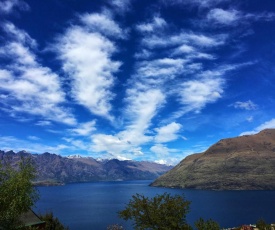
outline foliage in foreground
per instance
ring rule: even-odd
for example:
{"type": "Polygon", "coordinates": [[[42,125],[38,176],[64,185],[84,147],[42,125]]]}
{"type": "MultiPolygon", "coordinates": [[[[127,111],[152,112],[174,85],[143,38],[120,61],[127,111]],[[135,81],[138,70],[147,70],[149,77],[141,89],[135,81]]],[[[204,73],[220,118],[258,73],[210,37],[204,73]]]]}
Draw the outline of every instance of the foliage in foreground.
{"type": "MultiPolygon", "coordinates": [[[[177,195],[173,196],[167,193],[162,194],[164,195],[158,195],[152,198],[149,198],[139,194],[134,195],[127,205],[125,209],[119,212],[119,216],[125,220],[129,220],[129,219],[133,221],[134,229],[139,230],[186,230],[184,229],[190,230],[193,228],[186,222],[186,215],[188,214],[190,202],[185,200],[186,199],[182,196],[177,195]]],[[[205,221],[205,220],[201,218],[195,222],[195,228],[198,230],[221,230],[219,224],[211,219],[205,221]]],[[[256,222],[256,227],[260,230],[269,230],[273,229],[270,224],[267,224],[262,218],[256,222]]],[[[107,230],[123,230],[123,227],[118,225],[109,226],[107,230]]],[[[243,229],[241,226],[235,229],[243,229]]]]}
{"type": "MultiPolygon", "coordinates": [[[[162,194],[164,195],[158,195],[152,198],[149,198],[139,194],[134,195],[127,205],[123,211],[119,212],[119,216],[125,220],[132,220],[134,224],[134,228],[138,230],[143,230],[147,229],[156,230],[190,230],[193,228],[187,223],[186,216],[190,210],[190,202],[186,200],[183,196],[178,195],[172,196],[167,193],[162,194]]],[[[201,218],[194,224],[198,230],[219,230],[220,228],[219,224],[211,219],[206,221],[201,218]]]]}
{"type": "Polygon", "coordinates": [[[0,219],[1,227],[5,229],[16,229],[16,227],[20,225],[19,216],[23,213],[28,211],[35,203],[39,197],[37,190],[33,186],[31,182],[35,177],[35,169],[32,163],[30,158],[22,158],[18,166],[17,170],[12,167],[10,163],[2,161],[0,163],[0,219]]]}
{"type": "MultiPolygon", "coordinates": [[[[28,211],[36,202],[39,198],[38,192],[31,182],[35,179],[35,168],[33,163],[30,158],[26,158],[22,157],[18,165],[12,166],[8,159],[0,161],[0,229],[4,229],[13,230],[18,229],[25,230],[35,230],[38,228],[32,227],[23,227],[20,221],[20,216],[24,213],[28,211]]],[[[38,216],[46,222],[46,226],[45,230],[68,230],[69,228],[64,227],[57,218],[54,217],[52,213],[46,213],[48,214],[38,216]]]]}
{"type": "Polygon", "coordinates": [[[199,220],[195,222],[195,225],[198,230],[220,230],[220,228],[219,224],[211,219],[210,219],[206,221],[204,219],[200,218],[199,220]]]}
{"type": "Polygon", "coordinates": [[[46,224],[45,230],[69,230],[69,228],[64,226],[59,220],[58,218],[54,217],[52,212],[50,212],[43,215],[39,215],[39,218],[47,223],[46,224]]]}
{"type": "Polygon", "coordinates": [[[123,226],[116,224],[112,225],[111,225],[107,227],[107,230],[123,230],[123,226]]]}
{"type": "Polygon", "coordinates": [[[260,230],[271,230],[271,225],[266,223],[263,219],[259,219],[256,223],[256,227],[260,230]]]}
{"type": "Polygon", "coordinates": [[[149,198],[139,194],[134,195],[128,204],[125,210],[119,212],[119,216],[125,220],[133,220],[134,224],[134,228],[138,230],[148,229],[169,230],[180,230],[191,229],[186,220],[186,215],[189,211],[190,202],[185,200],[182,196],[177,195],[173,196],[167,193],[162,194],[164,195],[158,195],[152,198],[149,198]]]}

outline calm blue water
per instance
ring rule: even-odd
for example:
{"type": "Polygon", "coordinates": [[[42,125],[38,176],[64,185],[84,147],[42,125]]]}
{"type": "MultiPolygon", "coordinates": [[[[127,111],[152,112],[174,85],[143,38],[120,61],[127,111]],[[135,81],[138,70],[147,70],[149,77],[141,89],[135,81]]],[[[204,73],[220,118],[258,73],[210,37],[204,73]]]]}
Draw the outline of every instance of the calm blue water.
{"type": "Polygon", "coordinates": [[[263,218],[268,222],[275,222],[275,191],[213,191],[173,189],[149,187],[150,181],[130,181],[126,182],[105,182],[83,183],[69,184],[64,186],[48,187],[38,187],[40,194],[40,200],[37,202],[35,210],[39,213],[44,213],[47,211],[51,211],[67,226],[72,230],[106,230],[107,226],[116,223],[123,225],[125,229],[132,229],[131,224],[118,218],[117,212],[123,209],[125,205],[134,194],[139,193],[151,197],[157,194],[168,192],[172,194],[184,194],[185,198],[191,202],[191,211],[187,217],[190,224],[192,224],[201,217],[205,219],[211,218],[219,223],[223,227],[231,227],[243,224],[255,223],[258,219],[263,218]]]}

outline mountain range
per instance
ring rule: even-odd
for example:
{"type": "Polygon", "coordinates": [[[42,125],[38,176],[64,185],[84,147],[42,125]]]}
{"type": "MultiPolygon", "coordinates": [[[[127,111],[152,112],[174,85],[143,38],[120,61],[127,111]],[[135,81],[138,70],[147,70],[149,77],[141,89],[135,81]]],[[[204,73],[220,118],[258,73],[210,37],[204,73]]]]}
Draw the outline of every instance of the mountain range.
{"type": "Polygon", "coordinates": [[[175,167],[160,177],[152,183],[152,186],[174,187],[196,189],[223,190],[275,190],[275,129],[266,129],[254,135],[246,135],[233,138],[223,139],[219,141],[204,152],[196,154],[190,155],[184,159],[175,167]]]}
{"type": "Polygon", "coordinates": [[[167,171],[172,168],[171,166],[163,165],[151,162],[141,161],[121,161],[116,159],[104,160],[99,160],[89,157],[82,157],[78,155],[66,157],[63,157],[59,155],[53,154],[47,152],[42,154],[32,154],[25,151],[21,151],[16,153],[12,151],[0,151],[0,162],[6,160],[10,161],[10,163],[15,166],[20,161],[21,157],[30,157],[34,163],[37,173],[37,175],[35,183],[40,184],[47,184],[80,182],[99,181],[135,180],[152,180],[156,178],[167,171]]]}

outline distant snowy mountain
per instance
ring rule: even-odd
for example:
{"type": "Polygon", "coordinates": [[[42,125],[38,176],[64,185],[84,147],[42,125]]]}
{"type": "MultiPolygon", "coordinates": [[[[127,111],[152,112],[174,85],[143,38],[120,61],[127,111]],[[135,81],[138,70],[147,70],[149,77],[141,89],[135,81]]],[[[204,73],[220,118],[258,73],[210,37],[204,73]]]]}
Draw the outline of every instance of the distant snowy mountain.
{"type": "Polygon", "coordinates": [[[67,158],[72,159],[78,158],[82,158],[82,156],[80,155],[68,155],[67,158]]]}
{"type": "Polygon", "coordinates": [[[35,163],[37,171],[37,176],[36,181],[69,183],[72,182],[105,181],[128,180],[151,180],[155,179],[172,168],[172,167],[151,162],[125,161],[121,161],[117,159],[104,160],[100,160],[89,157],[82,157],[79,155],[71,155],[67,157],[62,157],[58,155],[49,153],[37,154],[30,154],[25,151],[21,151],[17,153],[10,151],[5,152],[0,150],[0,162],[9,158],[13,166],[21,160],[21,156],[30,157],[35,163]]]}

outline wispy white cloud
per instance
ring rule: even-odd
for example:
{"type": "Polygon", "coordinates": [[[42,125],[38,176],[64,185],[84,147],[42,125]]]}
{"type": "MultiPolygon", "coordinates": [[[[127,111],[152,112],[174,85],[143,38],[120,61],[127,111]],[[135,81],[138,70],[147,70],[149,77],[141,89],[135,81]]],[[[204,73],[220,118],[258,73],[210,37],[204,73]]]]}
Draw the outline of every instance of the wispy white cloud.
{"type": "Polygon", "coordinates": [[[210,52],[225,44],[228,37],[226,34],[220,34],[212,35],[204,33],[191,31],[184,31],[180,30],[180,32],[171,34],[163,29],[169,27],[165,20],[158,16],[159,23],[157,23],[155,17],[151,22],[143,24],[139,24],[137,28],[142,36],[141,41],[141,45],[144,53],[151,52],[147,61],[145,54],[142,58],[146,60],[139,61],[136,65],[136,72],[134,82],[138,82],[142,87],[154,87],[166,92],[166,96],[173,100],[173,97],[178,97],[178,101],[180,105],[172,116],[173,119],[178,118],[189,112],[194,112],[199,113],[207,104],[215,102],[222,97],[223,89],[225,84],[224,73],[235,68],[233,65],[225,65],[220,68],[215,68],[204,70],[204,64],[201,60],[213,60],[218,57],[210,52]],[[152,52],[159,58],[153,58],[152,52]],[[156,34],[150,33],[156,30],[156,34]],[[159,30],[156,29],[159,25],[159,30]]]}
{"type": "Polygon", "coordinates": [[[5,14],[11,14],[15,9],[16,8],[20,9],[18,10],[22,10],[24,11],[29,10],[29,5],[25,2],[21,0],[4,0],[0,2],[0,12],[4,13],[5,14]]]}
{"type": "Polygon", "coordinates": [[[138,24],[136,27],[138,31],[143,32],[151,33],[154,32],[158,31],[166,27],[167,25],[166,21],[162,18],[157,16],[155,16],[152,21],[152,22],[142,24],[138,24]]]}
{"type": "Polygon", "coordinates": [[[252,116],[250,116],[245,119],[249,122],[252,122],[254,119],[254,117],[252,116]]]}
{"type": "Polygon", "coordinates": [[[144,154],[141,147],[139,146],[134,145],[125,139],[118,137],[118,135],[117,135],[96,134],[92,136],[92,143],[91,148],[94,153],[107,153],[106,157],[109,158],[116,158],[122,160],[126,160],[133,159],[137,157],[143,156],[144,154]]]}
{"type": "Polygon", "coordinates": [[[172,34],[164,29],[170,26],[163,18],[159,16],[155,16],[152,20],[153,21],[142,24],[137,25],[137,30],[143,37],[141,41],[142,45],[150,49],[159,48],[166,48],[178,46],[178,48],[184,51],[184,52],[188,52],[193,51],[193,47],[215,47],[224,44],[227,37],[226,34],[215,34],[215,36],[199,32],[191,31],[184,31],[180,28],[178,33],[174,33],[172,34]]]}
{"type": "MultiPolygon", "coordinates": [[[[72,26],[68,28],[65,34],[60,37],[58,42],[55,46],[56,51],[62,61],[63,69],[72,80],[72,96],[76,102],[85,107],[92,113],[106,118],[112,120],[113,118],[110,113],[112,108],[111,103],[110,103],[114,96],[111,89],[115,81],[114,73],[118,71],[121,64],[119,61],[112,60],[111,57],[117,49],[114,43],[103,35],[100,34],[101,30],[97,28],[99,24],[103,24],[111,30],[110,25],[116,22],[112,22],[103,15],[103,17],[97,14],[86,16],[92,20],[82,27],[80,26],[72,26]],[[94,22],[98,22],[101,20],[105,21],[98,24],[94,22]],[[95,23],[96,27],[92,24],[95,23]]],[[[120,27],[116,26],[115,31],[120,27]]]]}
{"type": "Polygon", "coordinates": [[[35,136],[28,136],[28,139],[31,140],[36,141],[41,140],[39,137],[35,136]]]}
{"type": "Polygon", "coordinates": [[[183,5],[184,6],[188,5],[191,6],[196,6],[204,8],[210,8],[214,6],[219,5],[219,4],[229,2],[229,0],[172,0],[168,2],[165,0],[161,0],[162,3],[165,4],[183,5]]]}
{"type": "Polygon", "coordinates": [[[96,31],[102,34],[102,35],[109,36],[117,38],[123,38],[127,35],[125,33],[120,27],[109,15],[96,13],[90,14],[87,13],[80,16],[80,19],[84,24],[87,28],[87,29],[92,31],[96,31]]]}
{"type": "Polygon", "coordinates": [[[125,110],[125,116],[127,119],[125,129],[121,131],[114,135],[96,134],[92,136],[92,141],[93,143],[92,148],[94,152],[107,152],[113,156],[130,158],[134,158],[137,156],[143,155],[140,146],[153,140],[153,136],[147,133],[151,124],[152,119],[156,114],[158,110],[164,102],[165,98],[163,94],[158,90],[153,89],[146,91],[140,91],[135,88],[128,90],[128,96],[126,100],[128,104],[127,108],[125,110]]]}
{"type": "Polygon", "coordinates": [[[189,139],[184,136],[181,136],[181,138],[185,141],[186,141],[188,140],[189,139]]]}
{"type": "Polygon", "coordinates": [[[230,105],[230,106],[234,106],[232,107],[237,108],[247,110],[255,110],[259,107],[257,105],[250,100],[246,101],[243,102],[239,101],[238,101],[230,105]]]}
{"type": "Polygon", "coordinates": [[[35,59],[36,59],[35,55],[30,51],[30,49],[23,44],[18,42],[11,42],[8,44],[0,51],[0,55],[2,55],[11,58],[15,58],[17,63],[25,66],[33,66],[37,64],[35,59]]]}
{"type": "Polygon", "coordinates": [[[45,120],[43,120],[36,122],[36,124],[34,125],[41,126],[49,126],[53,124],[49,121],[45,120]]]}
{"type": "Polygon", "coordinates": [[[189,45],[184,44],[176,48],[174,53],[177,54],[185,54],[194,53],[196,50],[194,47],[189,45]]]}
{"type": "Polygon", "coordinates": [[[151,151],[162,157],[169,155],[170,150],[169,152],[169,150],[165,145],[161,144],[157,144],[153,146],[150,148],[151,151]]]}
{"type": "Polygon", "coordinates": [[[275,19],[275,13],[271,12],[251,13],[246,13],[235,9],[231,9],[225,10],[220,8],[217,8],[210,10],[206,17],[208,22],[206,23],[211,26],[215,25],[232,26],[236,26],[240,24],[246,23],[250,23],[254,21],[270,21],[275,19]]]}
{"type": "Polygon", "coordinates": [[[127,154],[132,149],[132,145],[128,142],[117,137],[118,136],[110,135],[100,134],[96,134],[92,136],[92,150],[95,152],[106,152],[113,155],[117,156],[121,156],[121,154],[127,154]]]}
{"type": "Polygon", "coordinates": [[[112,4],[112,9],[116,11],[119,14],[124,14],[124,13],[129,11],[130,9],[131,11],[131,2],[134,0],[114,0],[110,1],[111,6],[112,4]]]}
{"type": "Polygon", "coordinates": [[[160,164],[168,165],[170,166],[174,166],[178,164],[182,159],[182,157],[176,157],[178,158],[173,157],[169,157],[167,158],[157,158],[159,159],[154,161],[154,162],[160,164]]]}
{"type": "Polygon", "coordinates": [[[153,118],[157,111],[160,107],[165,101],[165,97],[163,93],[158,89],[154,89],[140,90],[137,88],[131,88],[127,90],[127,97],[125,100],[129,103],[128,106],[125,111],[128,118],[130,118],[130,122],[134,120],[137,127],[142,127],[147,128],[148,122],[153,118]],[[138,121],[138,124],[136,124],[136,121],[138,121]]]}
{"type": "Polygon", "coordinates": [[[0,136],[0,142],[1,150],[7,151],[8,150],[12,150],[16,152],[19,151],[24,150],[31,153],[39,153],[48,152],[52,153],[61,154],[63,153],[63,150],[67,150],[71,147],[63,144],[53,145],[48,145],[42,144],[38,138],[34,136],[29,136],[28,140],[19,139],[13,136],[0,136]],[[35,142],[34,139],[31,138],[35,138],[35,142]]]}
{"type": "Polygon", "coordinates": [[[203,50],[200,51],[199,49],[192,46],[183,44],[184,45],[182,45],[178,47],[173,50],[171,56],[174,57],[184,57],[184,60],[187,62],[191,63],[193,65],[194,63],[195,65],[194,60],[202,59],[201,60],[205,59],[206,60],[213,60],[217,58],[215,55],[208,53],[207,53],[203,50]]]}
{"type": "Polygon", "coordinates": [[[128,89],[126,93],[124,113],[124,130],[112,135],[102,134],[94,134],[92,140],[93,144],[92,147],[94,152],[106,152],[113,155],[129,157],[134,155],[132,150],[149,143],[157,143],[151,149],[152,152],[162,154],[169,154],[174,151],[162,144],[176,139],[181,135],[178,135],[181,125],[176,122],[172,123],[154,130],[158,133],[154,136],[151,129],[152,120],[164,105],[168,97],[174,97],[178,98],[179,106],[174,114],[173,118],[177,118],[189,112],[194,112],[199,113],[207,104],[215,102],[222,97],[225,85],[225,74],[228,72],[240,67],[245,64],[235,65],[223,65],[217,68],[204,68],[204,63],[198,59],[213,60],[217,58],[211,51],[216,49],[224,44],[229,37],[225,34],[212,35],[193,31],[186,32],[182,31],[178,33],[170,34],[165,31],[169,26],[165,20],[159,16],[153,18],[150,22],[140,23],[136,28],[141,37],[140,50],[142,51],[136,54],[137,61],[135,67],[135,71],[127,85],[128,89]]]}
{"type": "Polygon", "coordinates": [[[182,32],[178,34],[170,36],[171,35],[161,36],[154,35],[150,36],[146,36],[142,41],[142,45],[143,44],[151,49],[154,48],[168,47],[187,45],[195,46],[200,47],[213,47],[223,45],[227,37],[225,34],[222,34],[213,36],[205,35],[200,33],[188,32],[182,32]]]}
{"type": "Polygon", "coordinates": [[[4,22],[6,23],[2,24],[2,28],[5,32],[7,36],[13,40],[16,38],[16,41],[20,42],[21,44],[25,44],[29,46],[34,49],[37,48],[37,42],[32,38],[31,38],[29,34],[23,30],[20,29],[16,27],[13,23],[9,22],[4,22]]]}
{"type": "Polygon", "coordinates": [[[175,149],[170,148],[163,144],[159,143],[154,145],[150,148],[150,151],[156,155],[158,160],[155,160],[156,163],[171,165],[175,165],[179,163],[182,159],[183,158],[183,154],[181,150],[175,149]]]}
{"type": "Polygon", "coordinates": [[[176,112],[175,111],[174,118],[181,117],[183,115],[190,112],[200,113],[201,111],[207,104],[215,102],[222,97],[226,83],[225,76],[227,72],[235,70],[244,66],[250,65],[253,63],[243,63],[235,65],[234,64],[222,66],[215,69],[209,70],[201,71],[195,74],[194,79],[187,80],[178,85],[174,89],[174,93],[179,96],[179,102],[183,107],[176,112]]]}
{"type": "Polygon", "coordinates": [[[63,140],[67,142],[71,149],[72,149],[76,150],[81,151],[83,150],[87,152],[91,152],[90,143],[82,140],[68,137],[64,137],[63,140]]]}
{"type": "Polygon", "coordinates": [[[257,13],[255,14],[249,13],[245,15],[245,18],[257,21],[274,21],[275,19],[275,13],[273,12],[263,12],[261,13],[257,13]]]}
{"type": "Polygon", "coordinates": [[[182,83],[180,88],[178,91],[180,97],[179,101],[184,107],[182,112],[184,113],[193,111],[197,113],[199,113],[208,103],[212,103],[218,100],[221,96],[223,92],[224,80],[221,78],[211,78],[207,77],[205,78],[194,80],[189,80],[185,82],[182,83]]]}
{"type": "Polygon", "coordinates": [[[96,130],[95,124],[96,126],[96,121],[94,120],[92,121],[78,124],[76,128],[72,129],[69,129],[70,132],[72,132],[72,134],[83,136],[89,136],[93,133],[92,132],[96,130]]]}
{"type": "Polygon", "coordinates": [[[11,64],[4,66],[5,65],[0,66],[0,94],[5,95],[4,100],[1,100],[2,108],[8,111],[16,113],[24,112],[24,113],[41,116],[47,119],[68,124],[75,124],[76,120],[69,110],[63,107],[62,104],[66,102],[65,98],[65,94],[62,90],[59,77],[48,68],[42,66],[37,62],[35,53],[32,50],[33,44],[37,43],[25,32],[18,29],[12,24],[9,23],[4,25],[4,29],[8,33],[10,40],[1,48],[0,57],[11,64]]]}
{"type": "Polygon", "coordinates": [[[191,43],[198,46],[203,47],[213,47],[218,46],[224,44],[226,37],[226,35],[225,34],[221,35],[209,36],[203,34],[185,33],[187,34],[182,34],[178,37],[174,37],[175,41],[177,41],[177,39],[186,39],[191,43]]]}
{"type": "MultiPolygon", "coordinates": [[[[111,20],[109,16],[96,14],[90,14],[80,17],[85,26],[72,26],[68,28],[66,34],[59,39],[58,50],[60,57],[63,62],[63,68],[73,80],[73,96],[78,103],[88,108],[92,113],[112,119],[110,114],[111,108],[111,101],[113,97],[111,90],[114,83],[113,73],[117,71],[120,65],[118,61],[111,60],[111,56],[116,50],[114,43],[109,40],[105,35],[123,33],[117,24],[111,20]],[[103,28],[98,28],[101,24],[108,32],[102,32],[103,28]]],[[[153,140],[153,136],[148,133],[152,120],[165,101],[165,96],[160,88],[152,89],[147,81],[143,82],[136,74],[132,82],[126,92],[125,105],[123,114],[125,126],[123,130],[112,135],[100,134],[92,134],[93,130],[89,129],[88,133],[92,135],[92,151],[98,153],[107,153],[118,158],[139,156],[143,154],[141,150],[140,146],[153,140]]],[[[172,68],[181,68],[181,63],[177,60],[167,58],[153,61],[154,62],[140,64],[138,68],[150,77],[149,68],[158,72],[162,65],[163,70],[169,66],[168,72],[172,75],[178,70],[172,70],[172,68]]],[[[87,135],[87,127],[85,127],[70,130],[87,135]]],[[[155,18],[154,23],[159,26],[164,23],[160,18],[155,18]]],[[[74,144],[73,140],[69,142],[74,144]]],[[[167,72],[162,75],[169,74],[167,72]]]]}
{"type": "Polygon", "coordinates": [[[255,134],[261,131],[261,130],[268,129],[275,129],[275,118],[274,118],[270,120],[265,122],[262,124],[258,126],[253,130],[251,131],[247,131],[240,134],[240,136],[245,135],[250,135],[255,134]]]}
{"type": "Polygon", "coordinates": [[[270,120],[266,122],[265,122],[257,127],[255,130],[258,131],[262,131],[260,130],[271,128],[275,128],[275,118],[274,118],[270,120]]]}
{"type": "Polygon", "coordinates": [[[214,55],[206,53],[199,52],[197,53],[193,54],[195,55],[190,55],[189,58],[196,59],[201,59],[210,60],[214,60],[218,58],[214,55]]]}
{"type": "MultiPolygon", "coordinates": [[[[196,148],[185,150],[171,149],[170,141],[184,141],[187,147],[192,140],[183,136],[178,118],[187,119],[191,113],[201,113],[211,103],[215,103],[224,96],[231,93],[231,77],[226,73],[242,66],[231,64],[236,56],[227,56],[236,49],[232,45],[249,48],[249,40],[242,39],[248,44],[239,43],[239,39],[230,33],[239,34],[245,29],[253,31],[252,22],[274,20],[274,12],[250,13],[239,10],[233,1],[225,0],[161,0],[156,3],[141,4],[134,0],[113,0],[98,3],[96,8],[81,14],[76,12],[75,18],[66,23],[61,21],[60,25],[69,25],[65,28],[57,27],[53,30],[49,27],[47,31],[61,31],[58,38],[55,34],[47,34],[56,38],[52,43],[52,47],[42,47],[57,53],[60,62],[55,62],[53,70],[42,65],[42,63],[53,63],[48,54],[39,50],[44,42],[39,44],[27,32],[19,29],[11,23],[2,22],[0,57],[0,111],[6,111],[13,120],[29,123],[35,120],[32,125],[36,125],[57,136],[67,135],[63,144],[56,146],[29,145],[30,149],[42,148],[48,151],[83,151],[99,156],[116,157],[122,159],[153,159],[165,163],[179,161],[183,156],[195,152],[196,148]],[[172,12],[176,8],[187,12],[188,19],[175,17],[172,12]],[[65,127],[61,125],[57,128],[54,121],[72,125],[65,127]],[[140,11],[130,15],[135,3],[140,11]],[[100,122],[101,117],[109,119],[113,124],[100,122]],[[57,74],[61,65],[64,71],[61,78],[57,74]],[[204,24],[194,24],[195,19],[204,20],[204,24]],[[88,123],[86,111],[92,113],[88,123]],[[189,12],[190,7],[197,7],[201,9],[193,9],[189,12]],[[167,6],[156,5],[161,2],[167,6]],[[242,28],[235,28],[242,24],[242,28]],[[123,67],[121,60],[125,60],[123,67]]],[[[0,13],[3,19],[9,14],[28,7],[24,1],[16,0],[0,0],[0,13]]],[[[31,141],[42,142],[37,134],[28,134],[25,141],[5,137],[6,146],[10,146],[17,141],[18,145],[27,146],[31,141]]],[[[258,107],[251,101],[237,101],[232,107],[247,110],[252,110],[258,107]]],[[[239,119],[256,122],[256,117],[247,114],[239,119]]],[[[273,120],[262,125],[272,126],[273,120]]],[[[42,36],[32,33],[38,40],[42,36]]],[[[244,5],[238,3],[238,7],[245,9],[244,5]]],[[[239,61],[246,56],[238,55],[239,61]]],[[[25,27],[25,19],[20,24],[25,27]]],[[[6,18],[14,19],[10,15],[6,18]]],[[[31,28],[27,24],[25,28],[31,28]]]]}
{"type": "Polygon", "coordinates": [[[157,134],[155,137],[155,141],[159,143],[169,142],[175,140],[179,138],[178,133],[180,130],[181,129],[181,125],[179,123],[173,122],[165,126],[158,128],[157,128],[154,130],[158,133],[157,134]]]}
{"type": "Polygon", "coordinates": [[[127,125],[126,130],[119,133],[119,137],[130,142],[131,143],[136,145],[143,144],[153,139],[151,138],[153,137],[145,135],[147,130],[149,127],[153,118],[161,107],[165,101],[165,96],[160,90],[156,89],[148,89],[144,91],[136,88],[131,88],[133,89],[128,89],[127,93],[128,95],[126,99],[128,105],[125,111],[125,115],[127,118],[129,124],[127,125]]]}
{"type": "Polygon", "coordinates": [[[225,25],[236,25],[241,18],[242,17],[241,12],[234,9],[227,10],[219,9],[221,8],[216,8],[211,10],[210,10],[208,14],[207,15],[207,20],[213,22],[211,23],[215,23],[225,25]]]}
{"type": "Polygon", "coordinates": [[[177,75],[181,74],[184,70],[184,68],[185,60],[180,58],[163,58],[161,59],[157,59],[149,61],[145,61],[139,62],[137,70],[137,75],[144,79],[147,83],[154,84],[162,83],[169,79],[171,80],[172,79],[177,75]]]}
{"type": "Polygon", "coordinates": [[[153,54],[153,52],[149,50],[145,49],[142,49],[140,50],[133,56],[137,59],[146,59],[150,58],[153,54]]]}

